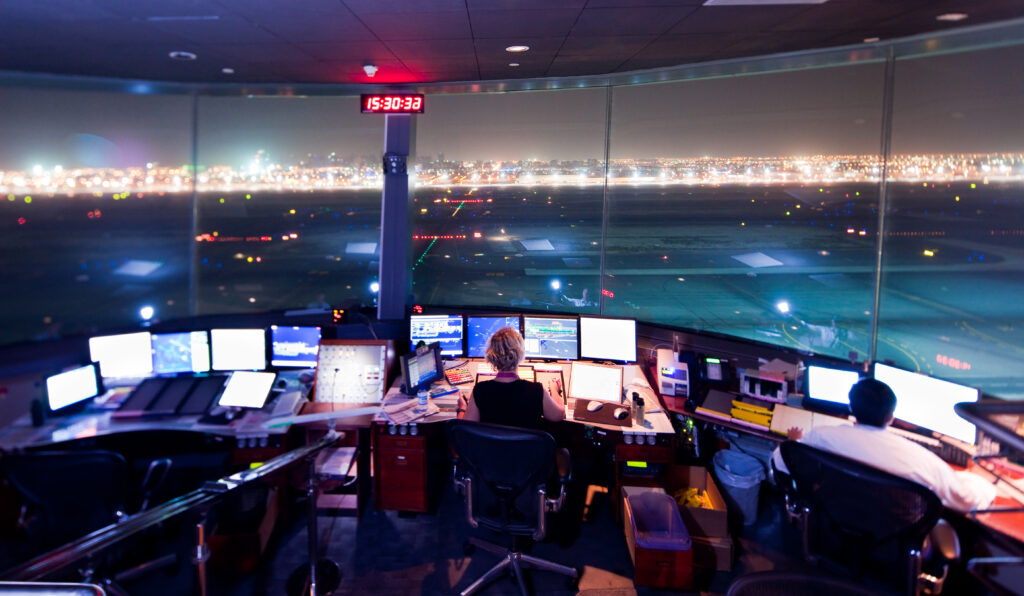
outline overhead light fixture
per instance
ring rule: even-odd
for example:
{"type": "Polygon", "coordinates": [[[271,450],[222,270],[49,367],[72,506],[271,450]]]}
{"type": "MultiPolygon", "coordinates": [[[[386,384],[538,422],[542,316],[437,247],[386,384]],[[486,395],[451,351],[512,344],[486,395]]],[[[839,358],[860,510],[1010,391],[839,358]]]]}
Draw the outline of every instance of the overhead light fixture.
{"type": "Polygon", "coordinates": [[[516,67],[520,66],[520,63],[516,62],[511,62],[510,64],[509,62],[509,67],[516,67]]]}
{"type": "Polygon", "coordinates": [[[868,37],[870,38],[866,38],[862,41],[865,43],[872,43],[880,41],[880,37],[868,37]]]}
{"type": "Polygon", "coordinates": [[[529,51],[530,47],[526,45],[512,45],[505,48],[506,51],[512,53],[519,53],[529,51]]]}
{"type": "Polygon", "coordinates": [[[172,51],[168,53],[171,59],[183,61],[193,61],[197,59],[197,55],[195,53],[186,51],[172,51]]]}
{"type": "Polygon", "coordinates": [[[963,20],[968,18],[968,15],[965,13],[946,13],[936,16],[936,20],[940,21],[951,22],[955,22],[963,20]]]}
{"type": "Polygon", "coordinates": [[[371,78],[374,77],[378,70],[377,66],[371,64],[367,64],[362,67],[366,75],[371,78]]]}
{"type": "Polygon", "coordinates": [[[235,73],[234,69],[229,67],[221,68],[221,72],[224,74],[230,75],[235,73]]]}

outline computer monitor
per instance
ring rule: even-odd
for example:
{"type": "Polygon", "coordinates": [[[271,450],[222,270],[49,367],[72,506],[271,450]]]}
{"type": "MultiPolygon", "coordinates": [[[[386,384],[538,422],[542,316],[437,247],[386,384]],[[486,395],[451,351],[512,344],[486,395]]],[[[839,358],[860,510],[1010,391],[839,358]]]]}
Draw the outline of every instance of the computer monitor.
{"type": "Polygon", "coordinates": [[[874,378],[888,385],[896,395],[897,401],[895,413],[896,418],[959,440],[968,443],[974,443],[976,439],[976,431],[974,425],[961,417],[953,410],[956,403],[975,402],[979,399],[979,389],[946,381],[901,369],[881,363],[874,363],[874,378]]]}
{"type": "Polygon", "coordinates": [[[413,350],[421,340],[427,344],[434,342],[440,343],[442,356],[457,357],[463,355],[463,319],[461,314],[450,315],[410,315],[410,341],[413,350]]]}
{"type": "Polygon", "coordinates": [[[499,329],[506,327],[512,327],[521,333],[520,315],[469,315],[466,319],[467,356],[473,358],[484,358],[490,337],[499,329]]]}
{"type": "Polygon", "coordinates": [[[219,371],[242,370],[262,370],[266,368],[266,342],[264,329],[211,329],[211,339],[212,369],[219,371]]]}
{"type": "Polygon", "coordinates": [[[597,360],[617,361],[627,363],[635,362],[637,357],[636,340],[636,322],[632,319],[627,319],[585,316],[579,316],[579,343],[580,357],[597,360]]]}
{"type": "Polygon", "coordinates": [[[441,349],[439,343],[435,342],[400,357],[400,365],[404,383],[404,391],[409,395],[414,395],[421,389],[427,388],[434,382],[444,377],[444,370],[441,358],[441,349]]]}
{"type": "Polygon", "coordinates": [[[617,403],[621,402],[622,396],[622,367],[602,365],[579,361],[574,361],[571,367],[568,397],[617,403]]]}
{"type": "Polygon", "coordinates": [[[90,359],[94,362],[98,362],[101,374],[104,379],[140,379],[150,376],[153,372],[152,344],[150,332],[136,332],[132,333],[93,337],[89,339],[90,359]]]}
{"type": "Polygon", "coordinates": [[[96,364],[93,363],[79,367],[47,377],[45,381],[47,404],[51,412],[59,412],[74,405],[82,403],[100,394],[103,390],[96,364]]]}
{"type": "Polygon", "coordinates": [[[383,399],[387,386],[387,376],[394,361],[394,346],[389,340],[322,340],[319,347],[316,374],[314,401],[326,403],[380,403],[383,399]]]}
{"type": "Polygon", "coordinates": [[[282,326],[272,325],[271,330],[271,365],[277,367],[299,367],[312,368],[316,366],[318,349],[321,338],[321,328],[312,326],[282,326]]]}
{"type": "Polygon", "coordinates": [[[188,332],[157,334],[152,334],[153,372],[159,375],[168,374],[206,372],[210,370],[210,356],[208,335],[205,330],[188,332]]]}
{"type": "Polygon", "coordinates": [[[276,373],[270,372],[242,371],[235,371],[230,376],[218,402],[219,406],[225,407],[262,408],[265,404],[276,377],[276,373]]]}
{"type": "Polygon", "coordinates": [[[576,318],[568,318],[529,316],[523,316],[523,334],[525,342],[525,356],[529,358],[574,360],[578,358],[578,323],[576,318]]]}
{"type": "Polygon", "coordinates": [[[816,364],[807,364],[805,372],[805,378],[804,405],[812,408],[816,406],[849,414],[849,392],[851,387],[859,381],[861,375],[859,371],[851,368],[846,368],[816,364]]]}

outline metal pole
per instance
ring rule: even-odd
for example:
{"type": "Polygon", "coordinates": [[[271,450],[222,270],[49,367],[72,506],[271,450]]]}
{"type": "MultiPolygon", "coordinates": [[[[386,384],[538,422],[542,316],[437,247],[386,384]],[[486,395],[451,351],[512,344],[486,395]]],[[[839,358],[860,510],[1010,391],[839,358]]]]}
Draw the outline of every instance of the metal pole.
{"type": "Polygon", "coordinates": [[[189,316],[196,316],[198,312],[198,291],[199,265],[198,244],[195,240],[199,233],[198,222],[199,212],[197,178],[198,167],[199,97],[197,92],[192,93],[192,135],[191,158],[192,169],[191,194],[191,233],[189,239],[189,260],[190,264],[189,277],[189,294],[188,298],[189,316]]]}
{"type": "Polygon", "coordinates": [[[207,585],[206,562],[209,558],[210,552],[205,536],[205,531],[204,520],[201,520],[195,524],[196,536],[196,547],[193,556],[193,562],[196,566],[197,573],[198,587],[200,596],[206,596],[207,592],[207,585]]]}
{"type": "Polygon", "coordinates": [[[609,85],[606,90],[605,146],[604,151],[604,177],[602,211],[600,266],[600,277],[598,285],[599,290],[599,313],[605,314],[605,277],[607,242],[607,232],[609,217],[609,195],[608,182],[610,170],[610,143],[612,112],[612,101],[613,87],[609,85]]]}
{"type": "Polygon", "coordinates": [[[887,166],[891,150],[895,65],[894,48],[889,46],[884,78],[882,114],[881,149],[882,166],[879,190],[876,249],[875,253],[874,287],[870,340],[869,362],[875,361],[877,356],[877,341],[882,272],[888,203],[887,188],[887,166]]]}
{"type": "Polygon", "coordinates": [[[318,540],[319,536],[317,518],[317,500],[316,457],[310,457],[308,465],[307,498],[307,522],[309,569],[309,596],[317,596],[317,563],[319,558],[318,553],[318,540]]]}

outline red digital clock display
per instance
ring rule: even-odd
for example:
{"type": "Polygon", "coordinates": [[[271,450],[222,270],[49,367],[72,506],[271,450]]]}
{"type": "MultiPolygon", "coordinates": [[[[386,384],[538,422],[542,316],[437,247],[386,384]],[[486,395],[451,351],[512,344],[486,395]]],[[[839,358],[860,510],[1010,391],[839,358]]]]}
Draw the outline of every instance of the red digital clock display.
{"type": "Polygon", "coordinates": [[[424,95],[420,94],[361,94],[361,113],[424,113],[424,95]]]}

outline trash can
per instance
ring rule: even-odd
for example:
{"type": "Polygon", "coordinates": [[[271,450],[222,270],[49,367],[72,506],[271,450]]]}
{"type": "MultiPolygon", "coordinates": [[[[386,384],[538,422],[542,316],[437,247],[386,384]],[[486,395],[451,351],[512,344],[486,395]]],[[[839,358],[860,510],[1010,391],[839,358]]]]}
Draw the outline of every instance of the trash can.
{"type": "Polygon", "coordinates": [[[756,522],[758,510],[758,504],[760,483],[765,477],[764,467],[759,460],[751,456],[732,450],[720,450],[713,457],[714,470],[719,483],[723,490],[724,496],[730,509],[741,512],[743,525],[750,525],[756,522]]]}
{"type": "Polygon", "coordinates": [[[689,590],[693,588],[693,555],[691,539],[682,519],[675,499],[663,492],[645,492],[629,495],[625,500],[625,533],[634,567],[634,585],[689,590]]]}

